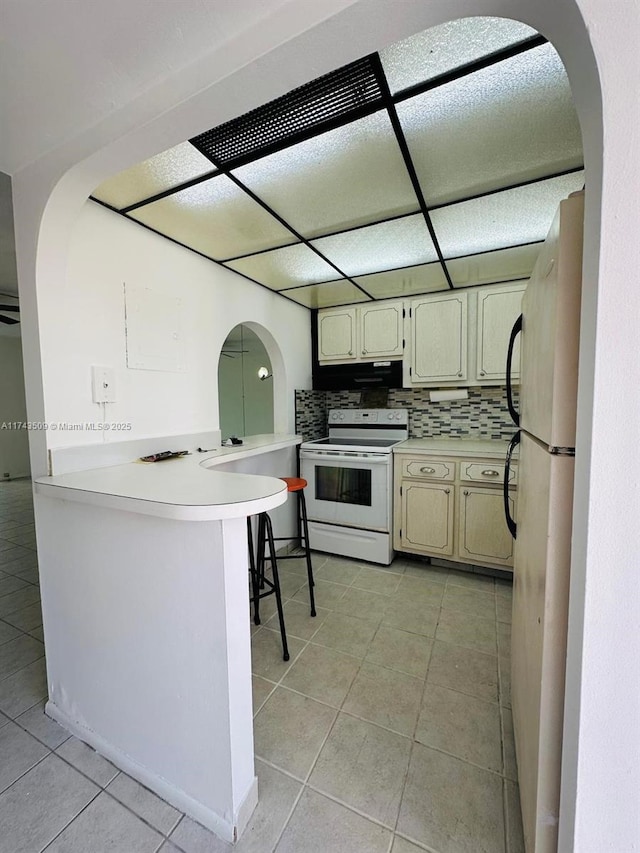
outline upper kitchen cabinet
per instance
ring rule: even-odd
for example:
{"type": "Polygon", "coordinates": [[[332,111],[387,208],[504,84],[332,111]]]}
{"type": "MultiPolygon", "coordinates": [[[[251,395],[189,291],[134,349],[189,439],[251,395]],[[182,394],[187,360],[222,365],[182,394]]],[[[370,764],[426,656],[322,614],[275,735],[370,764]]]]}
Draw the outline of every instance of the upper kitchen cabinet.
{"type": "MultiPolygon", "coordinates": [[[[481,383],[485,380],[497,380],[504,381],[506,377],[506,357],[511,330],[521,311],[521,303],[526,283],[520,283],[502,287],[490,287],[479,289],[477,295],[477,304],[476,377],[481,383]]],[[[514,380],[519,379],[520,354],[518,337],[514,349],[512,368],[512,376],[514,380]]]]}
{"type": "MultiPolygon", "coordinates": [[[[506,285],[495,285],[423,297],[410,302],[406,329],[410,356],[404,364],[404,386],[449,386],[492,385],[504,383],[506,379],[506,358],[511,329],[520,312],[521,301],[527,282],[519,282],[506,285]]],[[[519,378],[519,350],[514,350],[513,375],[515,383],[519,378]]]]}
{"type": "Polygon", "coordinates": [[[468,375],[467,340],[468,312],[468,293],[450,292],[449,293],[412,300],[409,304],[410,352],[409,383],[422,385],[426,384],[459,383],[465,381],[468,375]]]}
{"type": "Polygon", "coordinates": [[[318,359],[320,363],[348,363],[358,361],[401,359],[403,355],[403,303],[399,301],[377,303],[354,307],[323,310],[318,313],[318,359]]]}

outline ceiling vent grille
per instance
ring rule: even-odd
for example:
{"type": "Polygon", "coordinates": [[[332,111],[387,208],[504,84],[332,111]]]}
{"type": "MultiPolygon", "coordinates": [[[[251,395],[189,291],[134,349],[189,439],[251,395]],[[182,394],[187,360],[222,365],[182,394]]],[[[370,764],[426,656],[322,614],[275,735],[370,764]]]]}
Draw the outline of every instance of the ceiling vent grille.
{"type": "Polygon", "coordinates": [[[285,95],[231,121],[205,132],[189,141],[218,166],[227,169],[236,167],[343,124],[382,106],[382,90],[372,57],[366,57],[289,92],[285,95]]]}

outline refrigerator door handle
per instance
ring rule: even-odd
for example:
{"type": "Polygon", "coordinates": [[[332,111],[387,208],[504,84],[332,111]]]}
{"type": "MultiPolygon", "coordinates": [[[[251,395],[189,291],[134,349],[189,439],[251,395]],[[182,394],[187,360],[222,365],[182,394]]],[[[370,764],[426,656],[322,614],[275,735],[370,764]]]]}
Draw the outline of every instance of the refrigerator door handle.
{"type": "Polygon", "coordinates": [[[503,493],[505,517],[507,526],[514,540],[517,538],[517,525],[510,512],[509,501],[509,486],[511,462],[513,453],[515,449],[520,442],[520,431],[518,430],[511,439],[507,450],[505,462],[503,486],[503,493]]]}
{"type": "Polygon", "coordinates": [[[518,334],[522,331],[523,319],[523,315],[520,314],[513,327],[511,333],[508,346],[506,368],[507,402],[509,412],[516,426],[520,426],[520,415],[516,410],[513,401],[512,370],[513,353],[516,339],[518,334]]]}

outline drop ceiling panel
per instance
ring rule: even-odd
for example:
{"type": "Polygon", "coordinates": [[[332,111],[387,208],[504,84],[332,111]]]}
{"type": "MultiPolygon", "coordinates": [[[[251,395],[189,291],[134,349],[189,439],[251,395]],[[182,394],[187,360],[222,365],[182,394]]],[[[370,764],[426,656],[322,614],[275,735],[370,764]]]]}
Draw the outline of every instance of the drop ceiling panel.
{"type": "Polygon", "coordinates": [[[125,207],[215,170],[213,164],[188,142],[184,142],[126,170],[104,181],[93,193],[94,197],[118,209],[125,207]]]}
{"type": "Polygon", "coordinates": [[[299,244],[228,262],[226,266],[250,277],[275,290],[302,285],[341,278],[340,274],[304,244],[299,244]]]}
{"type": "Polygon", "coordinates": [[[366,295],[350,282],[344,279],[338,281],[312,285],[283,291],[283,295],[309,308],[324,308],[353,303],[369,301],[366,295]]]}
{"type": "Polygon", "coordinates": [[[428,207],[583,165],[581,133],[564,67],[554,49],[546,44],[398,104],[397,108],[428,207]]]}
{"type": "Polygon", "coordinates": [[[545,238],[560,201],[574,191],[581,189],[584,183],[584,172],[577,173],[486,196],[466,202],[447,206],[431,212],[431,218],[438,241],[445,257],[457,257],[541,240],[545,238]]]}
{"type": "Polygon", "coordinates": [[[514,247],[477,255],[447,261],[446,263],[451,279],[456,287],[462,287],[528,278],[531,273],[540,250],[540,243],[531,245],[514,247]]]}
{"type": "Polygon", "coordinates": [[[316,137],[254,162],[234,171],[236,176],[305,237],[313,237],[418,209],[418,203],[387,113],[382,111],[316,137]]]}
{"type": "Polygon", "coordinates": [[[422,214],[415,215],[315,240],[313,244],[348,276],[362,275],[387,269],[432,261],[436,259],[437,254],[422,214]]]}
{"type": "Polygon", "coordinates": [[[498,18],[477,17],[461,19],[437,26],[390,46],[380,53],[383,65],[392,93],[396,93],[416,84],[432,79],[487,55],[536,35],[536,31],[519,22],[498,18]]]}
{"type": "Polygon", "coordinates": [[[216,259],[226,258],[257,251],[291,242],[295,239],[291,233],[227,177],[222,175],[134,210],[130,214],[133,218],[188,246],[216,259]]]}
{"type": "Polygon", "coordinates": [[[448,289],[448,284],[440,264],[438,262],[378,273],[358,277],[354,280],[376,299],[381,299],[421,294],[448,289]]]}

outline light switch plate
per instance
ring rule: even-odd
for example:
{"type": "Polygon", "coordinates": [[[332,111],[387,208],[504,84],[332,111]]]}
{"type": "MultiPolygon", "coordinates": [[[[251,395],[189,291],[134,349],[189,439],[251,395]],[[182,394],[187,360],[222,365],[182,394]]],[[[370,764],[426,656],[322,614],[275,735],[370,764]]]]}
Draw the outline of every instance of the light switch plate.
{"type": "Polygon", "coordinates": [[[115,372],[113,368],[97,366],[92,366],[92,398],[94,403],[111,403],[116,401],[115,372]]]}

